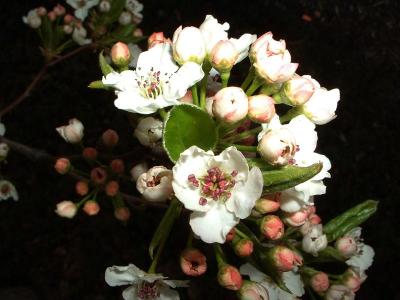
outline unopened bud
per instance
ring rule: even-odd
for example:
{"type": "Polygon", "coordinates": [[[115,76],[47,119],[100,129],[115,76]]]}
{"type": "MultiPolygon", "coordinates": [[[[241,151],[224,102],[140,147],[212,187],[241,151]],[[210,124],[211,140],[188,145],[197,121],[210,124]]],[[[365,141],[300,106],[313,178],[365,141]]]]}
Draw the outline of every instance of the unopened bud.
{"type": "Polygon", "coordinates": [[[72,34],[73,30],[73,27],[67,24],[63,26],[63,30],[65,34],[70,35],[68,34],[72,34]]]}
{"type": "Polygon", "coordinates": [[[56,211],[55,211],[59,216],[72,219],[76,214],[77,212],[77,208],[76,204],[71,201],[63,201],[59,203],[58,203],[56,207],[56,211]]]}
{"type": "Polygon", "coordinates": [[[263,235],[269,239],[274,240],[280,239],[283,236],[284,232],[284,225],[280,218],[278,216],[272,215],[268,215],[264,217],[263,218],[260,223],[260,230],[263,235]]]}
{"type": "Polygon", "coordinates": [[[119,17],[119,19],[118,20],[121,25],[127,25],[131,23],[132,23],[132,14],[130,12],[124,11],[123,11],[119,17]]]}
{"type": "Polygon", "coordinates": [[[113,197],[117,195],[119,191],[119,183],[116,181],[111,181],[107,183],[105,189],[106,194],[110,197],[113,197]]]}
{"type": "Polygon", "coordinates": [[[279,201],[280,193],[275,193],[277,194],[268,195],[264,196],[258,200],[257,201],[255,206],[256,210],[262,214],[270,213],[274,212],[278,210],[280,206],[279,201]]]}
{"type": "Polygon", "coordinates": [[[349,258],[355,254],[356,254],[357,250],[357,244],[354,238],[349,236],[345,236],[336,240],[335,245],[336,248],[344,257],[349,258]]]}
{"type": "Polygon", "coordinates": [[[303,209],[293,213],[286,213],[284,218],[285,222],[291,226],[296,227],[302,226],[307,220],[308,218],[308,211],[305,209],[303,209]]]}
{"type": "Polygon", "coordinates": [[[174,59],[180,64],[182,65],[187,62],[191,61],[200,64],[202,63],[206,55],[205,46],[201,31],[196,27],[191,26],[183,28],[181,26],[176,29],[174,33],[172,42],[173,54],[174,59]]]}
{"type": "Polygon", "coordinates": [[[105,0],[104,0],[99,3],[99,10],[102,12],[109,12],[111,8],[111,5],[109,1],[105,0]]]}
{"type": "Polygon", "coordinates": [[[320,87],[317,81],[316,81],[309,76],[305,75],[306,76],[301,76],[295,75],[293,78],[285,82],[283,85],[282,94],[283,92],[283,98],[288,100],[284,103],[295,106],[301,105],[308,101],[311,97],[316,89],[320,87]]]}
{"type": "Polygon", "coordinates": [[[67,13],[64,17],[64,23],[66,24],[70,24],[74,19],[74,17],[72,15],[68,14],[67,13]]]}
{"type": "Polygon", "coordinates": [[[292,161],[297,149],[295,139],[291,131],[285,128],[280,128],[276,129],[273,129],[264,134],[259,143],[258,147],[258,151],[264,160],[273,165],[285,165],[292,161]]]}
{"type": "Polygon", "coordinates": [[[53,11],[51,11],[47,13],[47,17],[48,17],[51,22],[52,20],[52,22],[56,20],[57,16],[55,12],[53,11]]]}
{"type": "Polygon", "coordinates": [[[96,160],[97,158],[97,150],[95,148],[91,147],[87,147],[83,149],[82,155],[85,159],[90,161],[91,160],[96,160]]]}
{"type": "Polygon", "coordinates": [[[165,37],[163,32],[154,32],[149,36],[148,41],[148,47],[149,49],[153,47],[158,44],[165,43],[167,39],[165,37]]]}
{"type": "Polygon", "coordinates": [[[90,177],[93,182],[94,183],[98,185],[104,184],[107,178],[107,173],[104,169],[100,167],[93,168],[90,174],[90,177]]]}
{"type": "Polygon", "coordinates": [[[114,64],[120,67],[124,67],[128,65],[129,64],[131,59],[131,55],[128,47],[127,44],[120,42],[116,42],[111,49],[111,58],[114,64]]]}
{"type": "Polygon", "coordinates": [[[41,6],[41,7],[36,8],[36,12],[38,16],[42,17],[46,15],[47,13],[47,9],[45,7],[41,6]]]}
{"type": "Polygon", "coordinates": [[[89,190],[89,186],[87,182],[81,180],[77,182],[75,186],[76,193],[81,196],[83,196],[87,195],[89,190]]]}
{"type": "Polygon", "coordinates": [[[330,284],[329,279],[327,274],[323,272],[318,272],[312,276],[310,280],[310,284],[312,288],[315,292],[320,293],[324,292],[328,289],[330,284]]]}
{"type": "Polygon", "coordinates": [[[249,103],[249,107],[248,116],[252,121],[259,123],[267,123],[271,121],[271,120],[275,115],[275,106],[273,98],[262,94],[260,95],[252,96],[248,98],[249,103]]]}
{"type": "Polygon", "coordinates": [[[237,255],[241,257],[246,257],[250,256],[253,252],[253,246],[254,246],[252,241],[248,239],[241,239],[241,240],[234,244],[234,250],[236,254],[237,255]]]}
{"type": "Polygon", "coordinates": [[[237,87],[227,87],[222,89],[215,94],[213,103],[212,104],[212,111],[214,116],[218,119],[224,122],[229,123],[235,123],[245,118],[248,112],[248,99],[246,95],[242,89],[237,87]]]}
{"type": "Polygon", "coordinates": [[[210,56],[211,63],[213,67],[221,73],[225,72],[229,72],[232,68],[239,56],[239,54],[235,46],[231,41],[227,40],[221,40],[216,43],[212,49],[210,56]]]}
{"type": "Polygon", "coordinates": [[[293,251],[286,247],[282,246],[275,246],[275,247],[271,249],[270,254],[272,258],[272,261],[279,271],[284,272],[291,271],[296,265],[296,261],[297,263],[296,257],[293,251]]]}
{"type": "Polygon", "coordinates": [[[207,264],[205,255],[200,251],[196,249],[192,248],[190,248],[183,251],[180,257],[180,266],[183,273],[189,276],[199,276],[205,273],[207,269],[207,264]]]}
{"type": "Polygon", "coordinates": [[[362,282],[366,279],[366,275],[364,275],[364,278],[361,278],[354,270],[350,269],[348,269],[345,273],[343,277],[343,284],[349,288],[354,292],[356,292],[360,289],[362,282]]]}
{"type": "Polygon", "coordinates": [[[227,289],[236,291],[240,289],[242,285],[243,279],[242,281],[242,276],[237,268],[231,265],[224,265],[219,269],[218,276],[218,281],[221,286],[227,289]]]}
{"type": "Polygon", "coordinates": [[[226,236],[226,241],[228,242],[233,240],[236,235],[236,231],[235,228],[232,228],[228,233],[226,236]]]}
{"type": "Polygon", "coordinates": [[[255,282],[245,280],[241,288],[238,293],[240,300],[268,300],[270,299],[269,294],[267,289],[260,284],[259,284],[255,282]]]}
{"type": "MultiPolygon", "coordinates": [[[[117,144],[119,140],[119,136],[117,132],[115,130],[109,129],[102,134],[102,142],[105,146],[109,148],[113,148],[117,144]]],[[[129,53],[129,48],[128,51],[129,53]]]]}
{"type": "Polygon", "coordinates": [[[92,216],[97,215],[100,210],[100,207],[98,203],[94,200],[89,200],[87,201],[86,201],[83,207],[83,210],[87,215],[92,216]]]}
{"type": "Polygon", "coordinates": [[[162,138],[163,130],[163,122],[159,120],[152,117],[147,117],[145,118],[140,120],[134,132],[134,135],[139,141],[142,145],[150,147],[154,147],[158,141],[162,138]]]}
{"type": "Polygon", "coordinates": [[[311,214],[311,216],[310,214],[308,218],[310,222],[310,223],[316,225],[321,223],[321,218],[316,214],[311,214]]]}
{"type": "Polygon", "coordinates": [[[57,159],[55,164],[54,167],[57,172],[62,175],[67,174],[71,169],[71,164],[69,160],[70,159],[64,158],[61,158],[57,159]]]}
{"type": "Polygon", "coordinates": [[[66,11],[65,7],[63,5],[59,4],[57,4],[53,9],[53,10],[56,15],[57,16],[61,16],[65,15],[66,11]]]}
{"type": "Polygon", "coordinates": [[[129,220],[130,216],[130,212],[129,208],[125,207],[120,207],[115,209],[114,214],[115,218],[119,220],[120,221],[125,222],[129,220]]]}
{"type": "Polygon", "coordinates": [[[8,155],[9,151],[9,146],[5,143],[0,143],[0,162],[4,160],[8,155]]]}
{"type": "Polygon", "coordinates": [[[124,172],[125,168],[125,166],[123,160],[119,159],[115,159],[110,162],[110,167],[113,173],[118,174],[122,174],[124,172]]]}
{"type": "Polygon", "coordinates": [[[130,171],[131,176],[132,180],[132,181],[136,182],[140,175],[147,172],[148,170],[148,166],[146,162],[142,162],[134,166],[130,171]]]}

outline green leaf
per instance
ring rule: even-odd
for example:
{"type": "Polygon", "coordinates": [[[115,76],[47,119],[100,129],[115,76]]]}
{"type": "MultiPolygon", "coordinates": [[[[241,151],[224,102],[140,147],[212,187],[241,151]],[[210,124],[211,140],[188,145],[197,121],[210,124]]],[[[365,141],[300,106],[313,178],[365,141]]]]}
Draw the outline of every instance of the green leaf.
{"type": "Polygon", "coordinates": [[[153,236],[149,246],[149,254],[152,260],[154,258],[154,251],[159,245],[164,243],[167,238],[168,238],[175,220],[181,214],[182,204],[177,199],[173,199],[170,204],[162,219],[157,228],[153,236]]]}
{"type": "Polygon", "coordinates": [[[216,126],[212,118],[205,112],[196,106],[187,104],[181,104],[173,107],[167,116],[164,129],[163,144],[165,149],[172,162],[176,162],[179,158],[181,153],[191,146],[195,145],[206,151],[214,148],[217,141],[217,131],[216,126]]]}
{"type": "Polygon", "coordinates": [[[99,65],[104,76],[105,76],[110,73],[114,71],[114,69],[108,64],[103,55],[103,51],[101,51],[99,55],[99,65]]]}
{"type": "Polygon", "coordinates": [[[248,164],[250,168],[255,167],[261,168],[259,169],[262,171],[267,171],[280,169],[283,167],[279,166],[274,166],[269,164],[264,160],[261,158],[246,158],[248,164]]]}
{"type": "Polygon", "coordinates": [[[310,179],[320,172],[322,168],[322,163],[317,163],[307,167],[287,166],[279,169],[267,171],[262,172],[264,180],[264,193],[270,193],[284,190],[293,187],[310,179]]]}
{"type": "Polygon", "coordinates": [[[309,254],[305,253],[303,253],[303,255],[307,263],[317,263],[338,262],[344,262],[346,259],[337,249],[331,246],[327,246],[326,248],[318,252],[318,256],[313,256],[309,254]]]}
{"type": "Polygon", "coordinates": [[[324,225],[324,232],[327,236],[329,241],[333,241],[342,236],[354,228],[358,226],[364,222],[370,217],[377,211],[378,201],[371,200],[367,200],[351,208],[340,215],[336,217],[324,225]]]}

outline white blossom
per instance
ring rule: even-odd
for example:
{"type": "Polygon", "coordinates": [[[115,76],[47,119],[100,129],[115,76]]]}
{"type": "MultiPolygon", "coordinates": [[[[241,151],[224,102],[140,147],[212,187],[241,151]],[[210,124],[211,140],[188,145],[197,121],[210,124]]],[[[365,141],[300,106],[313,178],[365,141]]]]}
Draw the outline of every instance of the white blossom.
{"type": "Polygon", "coordinates": [[[146,173],[142,173],[138,178],[136,182],[136,186],[138,191],[142,194],[145,199],[151,202],[165,202],[172,192],[172,187],[171,183],[172,179],[172,171],[162,166],[156,166],[149,169],[146,173]]]}
{"type": "Polygon", "coordinates": [[[68,4],[75,9],[75,17],[83,21],[85,20],[88,15],[88,11],[93,7],[97,5],[98,5],[100,0],[66,0],[67,4],[68,4]]]}
{"type": "Polygon", "coordinates": [[[134,132],[135,137],[137,138],[142,145],[149,147],[155,147],[158,141],[162,138],[163,130],[163,122],[159,120],[152,117],[147,117],[141,120],[140,120],[134,132]]]}
{"type": "Polygon", "coordinates": [[[6,200],[10,198],[11,198],[15,201],[18,201],[19,199],[18,193],[15,187],[10,181],[6,180],[0,180],[0,201],[2,200],[6,200]]]}

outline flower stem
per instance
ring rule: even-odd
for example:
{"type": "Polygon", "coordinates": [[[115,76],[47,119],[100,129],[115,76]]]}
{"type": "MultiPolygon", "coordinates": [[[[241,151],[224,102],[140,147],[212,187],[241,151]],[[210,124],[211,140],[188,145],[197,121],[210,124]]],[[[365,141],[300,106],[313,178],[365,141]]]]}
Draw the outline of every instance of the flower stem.
{"type": "Polygon", "coordinates": [[[249,69],[249,71],[246,77],[241,86],[241,87],[243,90],[247,89],[250,84],[252,81],[254,77],[255,73],[255,69],[252,65],[249,69]]]}
{"type": "Polygon", "coordinates": [[[197,85],[193,85],[191,88],[192,93],[193,103],[194,105],[199,106],[199,101],[197,89],[197,85]]]}
{"type": "Polygon", "coordinates": [[[158,110],[158,112],[161,118],[165,121],[167,116],[167,111],[166,113],[165,109],[161,108],[158,110]]]}
{"type": "Polygon", "coordinates": [[[193,237],[193,233],[191,229],[189,232],[188,239],[186,244],[186,248],[192,248],[193,237]]]}
{"type": "Polygon", "coordinates": [[[204,76],[200,84],[200,107],[203,109],[205,109],[206,103],[206,97],[207,83],[208,75],[211,69],[211,65],[208,61],[204,61],[203,66],[204,76]]]}
{"type": "Polygon", "coordinates": [[[293,108],[289,110],[286,114],[280,117],[280,122],[282,123],[286,123],[288,122],[295,117],[301,114],[301,112],[297,107],[293,107],[293,108]]]}
{"type": "Polygon", "coordinates": [[[230,71],[226,72],[223,72],[221,73],[222,87],[223,88],[227,87],[229,81],[230,75],[230,71]]]}
{"type": "Polygon", "coordinates": [[[220,245],[216,243],[214,244],[214,248],[215,256],[217,261],[218,267],[219,268],[224,267],[222,266],[226,265],[226,260],[225,255],[220,245]]]}
{"type": "Polygon", "coordinates": [[[264,84],[264,80],[261,79],[263,78],[260,78],[256,76],[257,77],[254,77],[252,82],[251,84],[246,91],[246,95],[249,96],[253,95],[255,91],[259,88],[264,84]]]}
{"type": "Polygon", "coordinates": [[[256,127],[252,129],[245,131],[228,138],[223,139],[223,141],[232,143],[237,142],[249,137],[262,131],[262,127],[260,126],[261,127],[256,127]]]}

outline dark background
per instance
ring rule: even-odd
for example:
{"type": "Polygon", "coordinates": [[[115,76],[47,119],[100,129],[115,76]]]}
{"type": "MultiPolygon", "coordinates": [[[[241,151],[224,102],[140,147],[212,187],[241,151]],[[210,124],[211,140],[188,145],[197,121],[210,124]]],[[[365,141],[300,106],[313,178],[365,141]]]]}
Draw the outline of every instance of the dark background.
{"type": "MultiPolygon", "coordinates": [[[[380,200],[379,212],[363,226],[364,241],[375,248],[376,256],[374,264],[368,272],[369,278],[357,294],[357,299],[399,299],[397,272],[400,266],[398,222],[399,209],[398,144],[398,88],[400,56],[399,16],[400,8],[397,1],[340,1],[196,1],[143,1],[145,6],[142,27],[146,35],[154,31],[164,31],[169,37],[180,24],[199,26],[207,13],[231,24],[230,36],[237,37],[246,32],[260,34],[271,30],[277,39],[285,39],[292,56],[292,61],[300,63],[298,73],[311,75],[327,88],[341,88],[341,97],[336,120],[324,126],[319,126],[319,152],[327,155],[332,161],[332,179],[326,181],[329,193],[316,199],[319,213],[325,221],[366,198],[380,200]],[[312,18],[311,22],[301,19],[304,13],[312,18]]],[[[65,199],[74,199],[74,181],[57,175],[50,167],[30,160],[12,151],[2,173],[15,183],[20,195],[20,202],[6,201],[0,203],[0,299],[119,299],[120,289],[105,286],[103,271],[108,266],[133,262],[146,270],[148,263],[146,248],[161,215],[160,211],[133,212],[131,221],[125,226],[114,219],[110,205],[106,203],[97,217],[88,217],[82,213],[72,220],[59,219],[53,212],[56,203],[65,199]]],[[[99,135],[107,128],[117,129],[124,143],[116,150],[124,153],[136,144],[124,113],[114,108],[111,94],[86,89],[87,83],[100,77],[96,54],[84,53],[51,70],[44,80],[28,99],[1,121],[6,124],[8,138],[46,151],[54,155],[77,153],[59,138],[54,128],[65,123],[69,118],[78,117],[85,125],[85,143],[94,146],[99,135]]],[[[33,31],[22,23],[21,17],[34,7],[41,5],[51,8],[57,1],[0,1],[0,59],[1,105],[10,101],[27,85],[41,66],[42,59],[38,50],[38,39],[33,31]]],[[[188,294],[194,299],[232,298],[232,294],[223,292],[215,286],[214,278],[210,274],[201,289],[201,281],[195,280],[188,294]]],[[[177,268],[175,254],[168,250],[159,270],[182,277],[177,268]]],[[[179,234],[174,234],[172,243],[178,243],[179,234]]]]}

